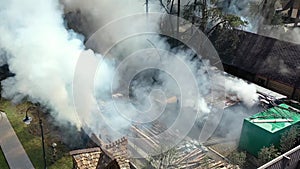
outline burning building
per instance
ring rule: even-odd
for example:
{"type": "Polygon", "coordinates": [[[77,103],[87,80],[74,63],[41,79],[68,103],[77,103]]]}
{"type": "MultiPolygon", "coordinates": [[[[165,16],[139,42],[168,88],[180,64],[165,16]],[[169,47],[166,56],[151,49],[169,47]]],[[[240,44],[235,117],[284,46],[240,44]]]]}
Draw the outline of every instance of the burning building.
{"type": "Polygon", "coordinates": [[[72,156],[74,169],[105,169],[103,168],[112,169],[134,169],[135,167],[130,163],[129,159],[128,150],[127,152],[128,140],[124,137],[122,138],[117,140],[109,144],[104,144],[100,139],[98,143],[99,145],[100,143],[100,147],[91,148],[71,151],[70,154],[72,156]]]}
{"type": "MultiPolygon", "coordinates": [[[[7,19],[0,21],[0,30],[4,36],[0,40],[3,49],[7,50],[12,55],[7,55],[7,61],[16,77],[8,79],[4,82],[5,97],[11,99],[29,99],[34,102],[40,102],[53,111],[50,111],[60,123],[69,122],[79,127],[77,114],[81,116],[89,127],[93,127],[92,131],[87,134],[95,133],[102,141],[98,143],[99,147],[85,150],[71,151],[75,168],[127,168],[131,167],[128,150],[136,150],[144,156],[149,149],[155,150],[159,148],[161,142],[168,143],[178,137],[180,127],[184,128],[188,124],[192,124],[194,120],[202,125],[206,119],[216,116],[227,107],[240,102],[254,104],[257,97],[255,87],[241,80],[229,79],[227,101],[224,90],[214,91],[209,87],[211,82],[225,82],[217,79],[207,80],[208,69],[204,63],[204,59],[196,59],[195,54],[186,50],[176,49],[175,54],[179,53],[193,72],[203,95],[199,100],[191,100],[195,98],[189,81],[183,78],[189,75],[183,73],[182,64],[176,64],[174,57],[162,57],[160,52],[144,52],[139,55],[144,56],[141,60],[130,63],[124,71],[120,71],[120,85],[116,87],[116,91],[108,89],[115,70],[118,66],[109,62],[125,63],[121,60],[135,50],[145,49],[154,44],[164,50],[171,50],[169,45],[161,36],[155,37],[149,44],[149,36],[144,37],[140,36],[132,41],[120,43],[111,49],[118,49],[107,55],[117,57],[104,57],[105,52],[97,54],[99,49],[93,49],[94,45],[105,46],[111,43],[121,41],[115,36],[122,30],[133,30],[133,23],[155,28],[162,23],[145,23],[146,19],[139,23],[131,21],[125,25],[121,24],[107,32],[101,33],[104,35],[109,34],[107,41],[85,46],[83,38],[74,31],[84,32],[84,28],[80,29],[78,21],[83,21],[82,25],[90,26],[96,29],[113,20],[117,20],[121,16],[132,14],[132,7],[135,6],[138,10],[143,12],[143,5],[139,6],[134,3],[125,5],[119,1],[96,1],[98,6],[93,3],[73,3],[73,1],[66,1],[66,10],[79,10],[82,6],[81,12],[75,14],[75,18],[86,13],[90,23],[86,24],[84,19],[80,20],[74,19],[74,30],[70,30],[71,26],[65,27],[60,1],[46,1],[41,3],[36,0],[31,0],[31,5],[24,5],[16,1],[12,3],[3,3],[4,9],[0,16],[7,19]],[[154,98],[156,105],[166,104],[166,112],[156,120],[143,124],[130,121],[125,124],[119,119],[120,115],[113,110],[114,104],[110,96],[117,91],[112,97],[116,98],[125,96],[127,100],[134,99],[138,101],[146,98],[135,98],[135,96],[149,96],[154,87],[161,87],[166,80],[165,88],[169,87],[167,99],[163,100],[154,98]],[[131,79],[135,85],[130,86],[131,93],[124,94],[122,90],[117,90],[118,87],[123,87],[124,79],[131,77],[129,70],[139,67],[143,67],[143,63],[151,63],[166,67],[170,70],[175,70],[175,75],[184,80],[184,84],[176,89],[173,80],[168,80],[164,74],[159,71],[159,75],[145,74],[139,79],[131,79]],[[84,88],[94,88],[85,83],[87,75],[95,73],[87,71],[95,62],[91,62],[80,74],[78,84],[73,78],[79,53],[85,54],[94,61],[98,59],[105,62],[101,67],[105,72],[98,77],[103,84],[96,86],[97,91],[83,91],[84,88]],[[191,120],[183,119],[177,130],[167,130],[177,117],[178,102],[183,101],[176,95],[184,85],[183,95],[188,93],[190,97],[181,108],[188,118],[192,111],[201,109],[202,114],[191,120]],[[142,138],[142,142],[132,142],[124,138],[114,141],[118,137],[102,124],[109,121],[123,131],[124,136],[128,136],[142,138]],[[74,95],[81,99],[79,102],[82,106],[78,113],[74,111],[74,95]],[[73,95],[71,86],[76,86],[76,84],[80,87],[78,93],[73,95]],[[97,102],[100,102],[100,112],[94,112],[98,107],[97,102]],[[142,88],[141,93],[133,91],[138,87],[142,88]],[[218,96],[209,98],[212,91],[218,96]],[[28,12],[26,20],[22,12],[28,12]],[[111,118],[107,119],[97,118],[106,116],[111,118]],[[129,10],[118,14],[122,9],[129,10]],[[87,12],[94,11],[96,15],[91,14],[87,12]],[[98,10],[101,5],[102,10],[98,10]]],[[[174,168],[187,167],[201,168],[205,152],[203,146],[189,143],[177,147],[178,158],[174,159],[174,168]]],[[[248,68],[256,69],[256,64],[252,58],[238,57],[234,63],[249,63],[248,68]]],[[[121,110],[138,118],[147,118],[152,112],[143,117],[143,113],[138,115],[125,109],[133,105],[126,102],[121,110]]],[[[208,167],[225,167],[223,162],[219,163],[209,159],[208,167]]],[[[298,86],[293,86],[288,91],[292,97],[299,95],[298,86]]],[[[203,46],[203,52],[213,56],[214,51],[208,51],[207,46],[203,46]]],[[[260,45],[254,42],[242,44],[246,47],[260,45]]],[[[250,52],[242,52],[256,56],[269,50],[265,49],[254,55],[250,52]]],[[[213,119],[211,125],[216,128],[219,121],[213,119]]],[[[211,44],[205,37],[203,45],[211,44]]],[[[199,137],[190,138],[188,137],[182,141],[189,141],[199,137]]],[[[95,32],[87,30],[86,37],[95,32]]],[[[195,133],[200,134],[199,127],[195,127],[195,133]]],[[[206,141],[211,135],[206,135],[202,137],[206,141]]],[[[277,84],[267,80],[267,85],[277,84]]],[[[294,75],[291,82],[298,82],[294,75]]],[[[286,66],[282,65],[284,74],[286,66]]],[[[273,76],[266,75],[270,80],[273,76]]],[[[255,69],[252,75],[258,73],[255,69]]],[[[139,107],[138,103],[134,102],[135,106],[139,107]]],[[[222,89],[225,84],[220,84],[222,89]]],[[[197,40],[196,45],[201,44],[197,40]]],[[[134,33],[139,32],[138,28],[134,33]]]]}

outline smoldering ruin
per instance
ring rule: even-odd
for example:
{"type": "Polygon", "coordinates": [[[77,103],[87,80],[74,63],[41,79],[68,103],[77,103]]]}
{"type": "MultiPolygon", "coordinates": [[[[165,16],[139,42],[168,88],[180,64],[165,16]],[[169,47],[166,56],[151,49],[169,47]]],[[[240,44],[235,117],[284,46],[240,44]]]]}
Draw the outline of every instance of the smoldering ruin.
{"type": "MultiPolygon", "coordinates": [[[[1,96],[16,103],[27,101],[34,103],[40,103],[49,111],[56,123],[60,125],[71,124],[84,131],[101,149],[90,150],[94,152],[102,151],[107,155],[105,164],[109,164],[112,159],[127,161],[130,156],[147,158],[152,155],[154,160],[151,165],[160,169],[159,159],[154,159],[164,152],[168,152],[173,146],[176,151],[176,157],[168,161],[173,168],[194,168],[202,166],[201,160],[205,159],[207,152],[216,152],[210,147],[216,145],[222,152],[227,143],[236,148],[242,128],[243,119],[259,112],[281,100],[284,96],[226,73],[207,56],[198,56],[197,52],[179,41],[163,35],[135,35],[119,41],[117,34],[123,34],[120,30],[139,31],[131,29],[145,26],[145,19],[142,23],[137,17],[134,23],[128,22],[125,18],[138,13],[146,13],[145,5],[139,1],[121,2],[115,0],[91,1],[84,2],[79,0],[71,1],[67,0],[39,2],[35,0],[29,0],[35,6],[25,5],[16,1],[6,2],[2,4],[6,10],[0,14],[1,20],[0,32],[4,35],[0,40],[0,54],[4,72],[1,96]],[[92,64],[101,63],[95,74],[93,86],[86,82],[89,71],[89,66],[83,68],[79,75],[79,81],[74,80],[74,73],[80,56],[87,57],[92,64]],[[99,41],[89,41],[99,29],[112,23],[116,23],[116,27],[100,32],[108,37],[99,41]],[[193,75],[197,90],[193,90],[192,81],[183,69],[187,69],[193,75]],[[117,41],[107,53],[101,53],[103,46],[107,46],[117,41]],[[87,89],[74,94],[74,86],[87,89]],[[158,69],[149,66],[144,69],[140,69],[144,65],[155,65],[162,69],[158,69]],[[79,105],[74,105],[74,97],[80,98],[79,105]],[[181,121],[177,126],[173,128],[176,121],[181,121]],[[117,22],[122,17],[126,22],[117,22]],[[162,70],[173,70],[171,73],[162,70]],[[17,25],[11,21],[19,21],[17,25]],[[129,56],[135,58],[125,60],[129,56]],[[189,125],[188,133],[184,133],[189,125]],[[183,80],[187,83],[178,83],[183,80]],[[119,156],[125,156],[125,160],[119,156]],[[29,13],[25,11],[34,11],[29,13]],[[138,72],[134,70],[143,70],[138,72]]],[[[147,22],[147,28],[153,31],[157,30],[170,19],[166,17],[147,22]]],[[[215,160],[209,160],[209,165],[214,168],[225,166],[233,168],[221,155],[222,163],[215,160]]],[[[147,12],[159,12],[163,9],[158,2],[152,2],[147,5],[147,12]]],[[[182,24],[178,29],[189,30],[187,25],[182,24]]],[[[228,10],[235,12],[232,6],[228,5],[228,10]]],[[[71,155],[81,154],[75,151],[71,155]]]]}

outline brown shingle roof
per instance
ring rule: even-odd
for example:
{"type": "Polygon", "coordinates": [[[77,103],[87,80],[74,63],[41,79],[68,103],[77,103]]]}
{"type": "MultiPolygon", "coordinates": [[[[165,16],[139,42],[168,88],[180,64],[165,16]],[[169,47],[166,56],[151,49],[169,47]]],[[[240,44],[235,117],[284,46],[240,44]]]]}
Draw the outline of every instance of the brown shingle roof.
{"type": "Polygon", "coordinates": [[[115,159],[121,169],[129,169],[130,167],[128,156],[129,156],[128,151],[128,142],[127,138],[123,137],[122,138],[110,144],[104,146],[105,150],[115,159]]]}
{"type": "Polygon", "coordinates": [[[128,157],[128,155],[129,157],[127,145],[128,147],[128,142],[127,138],[123,137],[120,139],[116,140],[116,141],[109,144],[104,144],[104,142],[101,142],[101,149],[100,147],[85,149],[71,151],[70,153],[73,157],[74,163],[74,167],[77,169],[95,169],[100,167],[104,167],[108,165],[113,162],[117,162],[116,163],[120,169],[129,169],[130,167],[130,162],[128,157]]]}
{"type": "Polygon", "coordinates": [[[77,169],[96,169],[101,153],[101,151],[99,147],[95,147],[97,148],[92,148],[79,150],[75,150],[70,152],[70,156],[71,154],[73,157],[74,163],[75,161],[75,166],[73,166],[77,169]]]}

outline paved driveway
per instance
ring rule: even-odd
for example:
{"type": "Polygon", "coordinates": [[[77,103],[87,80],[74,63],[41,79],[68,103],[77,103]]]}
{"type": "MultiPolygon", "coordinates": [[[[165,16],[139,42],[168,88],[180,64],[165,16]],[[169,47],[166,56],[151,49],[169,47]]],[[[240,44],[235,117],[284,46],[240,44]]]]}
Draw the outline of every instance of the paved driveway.
{"type": "Polygon", "coordinates": [[[7,117],[5,113],[1,112],[0,113],[0,145],[7,161],[11,169],[34,169],[34,168],[22,145],[19,140],[7,117]]]}

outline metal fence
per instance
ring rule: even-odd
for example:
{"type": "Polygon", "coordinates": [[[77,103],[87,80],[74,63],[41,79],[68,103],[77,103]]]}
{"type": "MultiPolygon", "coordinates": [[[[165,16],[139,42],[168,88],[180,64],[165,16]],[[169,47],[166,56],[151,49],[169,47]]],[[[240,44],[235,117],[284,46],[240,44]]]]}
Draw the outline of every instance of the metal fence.
{"type": "Polygon", "coordinates": [[[296,147],[280,156],[267,163],[257,169],[300,169],[300,145],[296,147]]]}

